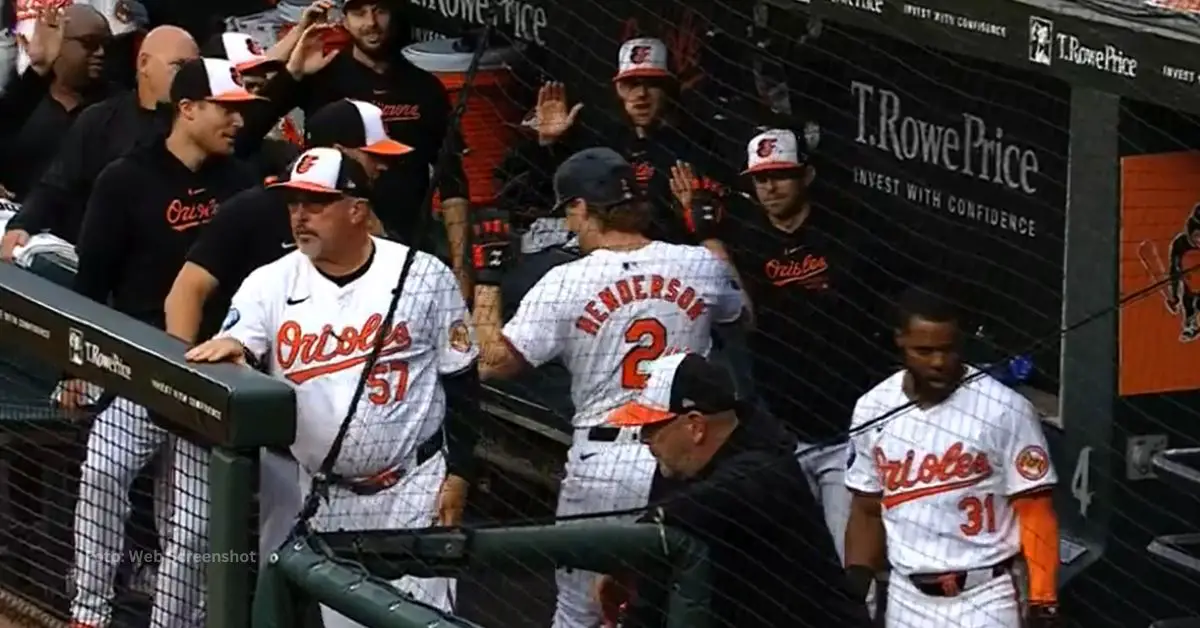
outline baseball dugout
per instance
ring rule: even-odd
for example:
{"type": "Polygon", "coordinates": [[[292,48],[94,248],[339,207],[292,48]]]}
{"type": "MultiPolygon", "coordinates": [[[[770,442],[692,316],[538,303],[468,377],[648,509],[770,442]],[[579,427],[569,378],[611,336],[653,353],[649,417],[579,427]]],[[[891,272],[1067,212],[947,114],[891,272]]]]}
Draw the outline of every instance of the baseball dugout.
{"type": "MultiPolygon", "coordinates": [[[[39,491],[16,497],[25,484],[8,482],[6,575],[39,572],[41,577],[26,581],[26,599],[16,600],[30,619],[52,626],[66,595],[71,556],[92,546],[93,539],[80,536],[87,527],[71,524],[80,465],[88,466],[83,453],[87,422],[107,407],[142,406],[159,427],[213,449],[210,536],[212,555],[244,558],[206,561],[211,618],[219,625],[245,625],[248,620],[255,556],[252,534],[258,448],[285,446],[294,440],[294,394],[287,386],[241,368],[225,365],[197,367],[182,361],[183,344],[160,331],[97,304],[39,276],[7,265],[0,268],[0,343],[7,357],[22,355],[20,376],[6,377],[6,435],[20,444],[22,452],[5,449],[7,466],[28,461],[37,467],[37,473],[26,473],[25,481],[39,491]],[[54,406],[47,383],[59,379],[58,373],[102,386],[104,392],[83,411],[63,412],[54,406]],[[35,600],[52,607],[34,609],[35,600]]],[[[113,554],[81,557],[108,566],[114,574],[126,557],[119,539],[113,554]]],[[[92,452],[94,458],[107,452],[92,452]]]]}

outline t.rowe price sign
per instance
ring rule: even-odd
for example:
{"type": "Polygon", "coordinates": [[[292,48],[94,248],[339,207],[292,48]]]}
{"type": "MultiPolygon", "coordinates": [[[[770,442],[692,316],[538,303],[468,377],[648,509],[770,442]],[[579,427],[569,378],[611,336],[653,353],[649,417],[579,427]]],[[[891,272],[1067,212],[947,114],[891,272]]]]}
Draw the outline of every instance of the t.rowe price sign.
{"type": "MultiPolygon", "coordinates": [[[[943,122],[923,119],[913,112],[914,99],[910,98],[910,110],[905,112],[905,96],[895,89],[865,81],[851,80],[849,87],[856,103],[857,118],[854,139],[856,143],[876,149],[894,158],[897,164],[922,164],[977,181],[1028,195],[1037,194],[1042,166],[1037,151],[1019,143],[1001,127],[974,113],[963,111],[954,119],[943,122]]],[[[874,170],[855,165],[854,178],[857,184],[890,194],[974,221],[985,227],[1031,238],[1037,237],[1037,217],[987,205],[980,200],[954,194],[946,188],[926,184],[927,180],[905,177],[899,169],[874,170]]]]}
{"type": "Polygon", "coordinates": [[[910,281],[938,278],[953,285],[956,299],[995,322],[984,324],[1013,350],[1028,346],[1033,338],[1054,335],[1060,316],[1069,107],[1067,87],[1039,74],[934,52],[853,27],[827,23],[809,58],[824,78],[803,89],[801,111],[812,112],[823,129],[817,155],[817,198],[835,197],[827,203],[863,225],[898,253],[891,269],[917,266],[910,281]]]}

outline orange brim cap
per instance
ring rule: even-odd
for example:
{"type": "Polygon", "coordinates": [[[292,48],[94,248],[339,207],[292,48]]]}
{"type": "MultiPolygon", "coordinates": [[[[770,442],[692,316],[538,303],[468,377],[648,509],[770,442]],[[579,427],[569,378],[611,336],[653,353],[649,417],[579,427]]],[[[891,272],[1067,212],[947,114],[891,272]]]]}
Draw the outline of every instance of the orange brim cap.
{"type": "Polygon", "coordinates": [[[271,58],[263,56],[264,57],[259,57],[234,64],[234,68],[239,72],[247,72],[272,61],[271,58]]]}
{"type": "Polygon", "coordinates": [[[243,89],[237,89],[223,92],[204,99],[213,102],[226,103],[249,102],[259,100],[265,100],[264,98],[257,96],[243,89]]]}
{"type": "Polygon", "coordinates": [[[286,188],[322,194],[339,195],[343,195],[342,191],[326,186],[306,181],[296,181],[279,181],[268,185],[269,188],[286,188]]]}
{"type": "Polygon", "coordinates": [[[797,170],[802,168],[804,164],[793,162],[765,162],[757,164],[743,171],[742,174],[751,174],[759,172],[793,170],[797,170]]]}
{"type": "Polygon", "coordinates": [[[607,422],[612,425],[623,427],[635,427],[648,425],[665,421],[673,417],[674,413],[668,411],[650,407],[637,402],[630,402],[613,411],[608,417],[607,422]]]}
{"type": "Polygon", "coordinates": [[[414,148],[393,139],[386,138],[362,147],[363,151],[371,154],[385,156],[401,156],[413,152],[414,148]]]}
{"type": "Polygon", "coordinates": [[[618,73],[613,79],[614,82],[630,78],[672,78],[673,75],[667,70],[659,68],[637,68],[618,73]]]}

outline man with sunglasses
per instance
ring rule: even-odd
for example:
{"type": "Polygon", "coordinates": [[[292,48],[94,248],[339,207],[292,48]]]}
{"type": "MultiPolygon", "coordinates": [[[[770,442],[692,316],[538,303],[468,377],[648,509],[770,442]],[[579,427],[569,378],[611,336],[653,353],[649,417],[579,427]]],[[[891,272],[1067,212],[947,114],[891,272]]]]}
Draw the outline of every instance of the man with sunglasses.
{"type": "MultiPolygon", "coordinates": [[[[204,311],[225,313],[233,293],[252,272],[294,251],[296,244],[289,218],[287,189],[265,185],[249,188],[220,205],[217,215],[193,245],[165,303],[167,332],[189,343],[207,338],[216,321],[204,322],[204,311]]],[[[179,559],[204,553],[208,538],[207,500],[209,452],[184,438],[174,440],[172,487],[174,510],[159,585],[172,590],[156,598],[153,616],[158,625],[186,626],[193,618],[202,617],[203,564],[179,559]]],[[[382,111],[371,103],[343,100],[324,106],[306,122],[305,130],[309,146],[335,148],[359,165],[372,185],[388,164],[412,150],[383,133],[382,111]]],[[[263,451],[260,457],[259,505],[260,509],[259,541],[260,559],[268,556],[283,542],[293,526],[301,505],[297,464],[288,451],[263,451]]]]}
{"type": "MultiPolygon", "coordinates": [[[[637,398],[612,412],[606,420],[617,428],[638,430],[664,475],[680,482],[676,492],[653,504],[643,520],[678,529],[707,544],[712,563],[711,610],[715,628],[732,628],[750,624],[768,626],[866,626],[866,609],[852,601],[829,534],[817,515],[812,493],[788,447],[781,447],[774,423],[743,415],[729,372],[693,352],[662,357],[646,364],[647,381],[637,398]]],[[[640,573],[604,575],[593,590],[608,623],[629,628],[656,628],[663,625],[667,583],[656,578],[670,575],[648,567],[640,573]],[[617,609],[630,600],[627,593],[630,586],[637,590],[623,619],[617,609]]]]}
{"type": "MultiPolygon", "coordinates": [[[[643,507],[649,498],[656,464],[637,438],[637,431],[604,425],[606,413],[635,397],[646,384],[646,363],[670,351],[710,352],[714,325],[733,323],[741,317],[744,300],[728,264],[703,247],[654,241],[645,235],[652,219],[649,203],[641,196],[632,165],[610,148],[583,150],[565,161],[553,176],[558,206],[566,213],[568,228],[577,234],[583,257],[553,268],[524,296],[515,315],[506,325],[501,323],[502,304],[499,290],[509,244],[504,220],[479,211],[474,255],[477,283],[474,316],[481,345],[481,368],[484,378],[511,378],[525,369],[560,359],[571,376],[572,417],[572,443],[556,510],[559,517],[643,507]]],[[[596,573],[565,569],[557,572],[558,596],[553,628],[588,628],[601,619],[589,593],[596,573]]]]}
{"type": "Polygon", "coordinates": [[[4,132],[2,140],[4,149],[0,157],[0,182],[18,201],[22,201],[54,157],[72,122],[89,105],[104,99],[111,91],[104,79],[105,46],[112,36],[107,22],[100,12],[86,4],[76,4],[40,17],[25,47],[30,54],[30,65],[5,95],[0,110],[4,132]]]}
{"type": "MultiPolygon", "coordinates": [[[[297,250],[253,272],[235,294],[222,333],[186,352],[189,360],[203,362],[262,360],[271,375],[294,386],[297,399],[297,434],[291,450],[300,466],[301,486],[307,491],[310,476],[321,471],[345,416],[354,411],[332,471],[328,497],[310,523],[317,531],[403,529],[459,525],[474,464],[473,453],[481,417],[477,354],[466,307],[453,272],[435,256],[371,235],[368,176],[358,162],[334,148],[313,148],[302,154],[278,186],[285,195],[297,250]],[[393,320],[383,326],[395,290],[401,289],[393,320]],[[382,344],[377,362],[365,365],[377,338],[382,344]],[[399,289],[396,274],[409,270],[399,289]],[[353,393],[365,379],[361,400],[353,393]]],[[[394,584],[424,603],[450,612],[453,608],[453,579],[405,577],[394,584]]],[[[326,628],[359,626],[331,609],[321,609],[326,628]]],[[[176,628],[195,625],[176,621],[164,625],[176,628]]]]}

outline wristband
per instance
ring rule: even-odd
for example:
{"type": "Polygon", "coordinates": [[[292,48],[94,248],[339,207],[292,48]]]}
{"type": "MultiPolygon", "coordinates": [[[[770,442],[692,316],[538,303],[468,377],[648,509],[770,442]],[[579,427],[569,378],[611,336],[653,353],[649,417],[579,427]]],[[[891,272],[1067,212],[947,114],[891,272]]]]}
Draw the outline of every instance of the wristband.
{"type": "Polygon", "coordinates": [[[851,565],[845,568],[845,573],[849,591],[854,599],[866,600],[871,584],[875,578],[873,570],[868,567],[861,565],[851,565]]]}

